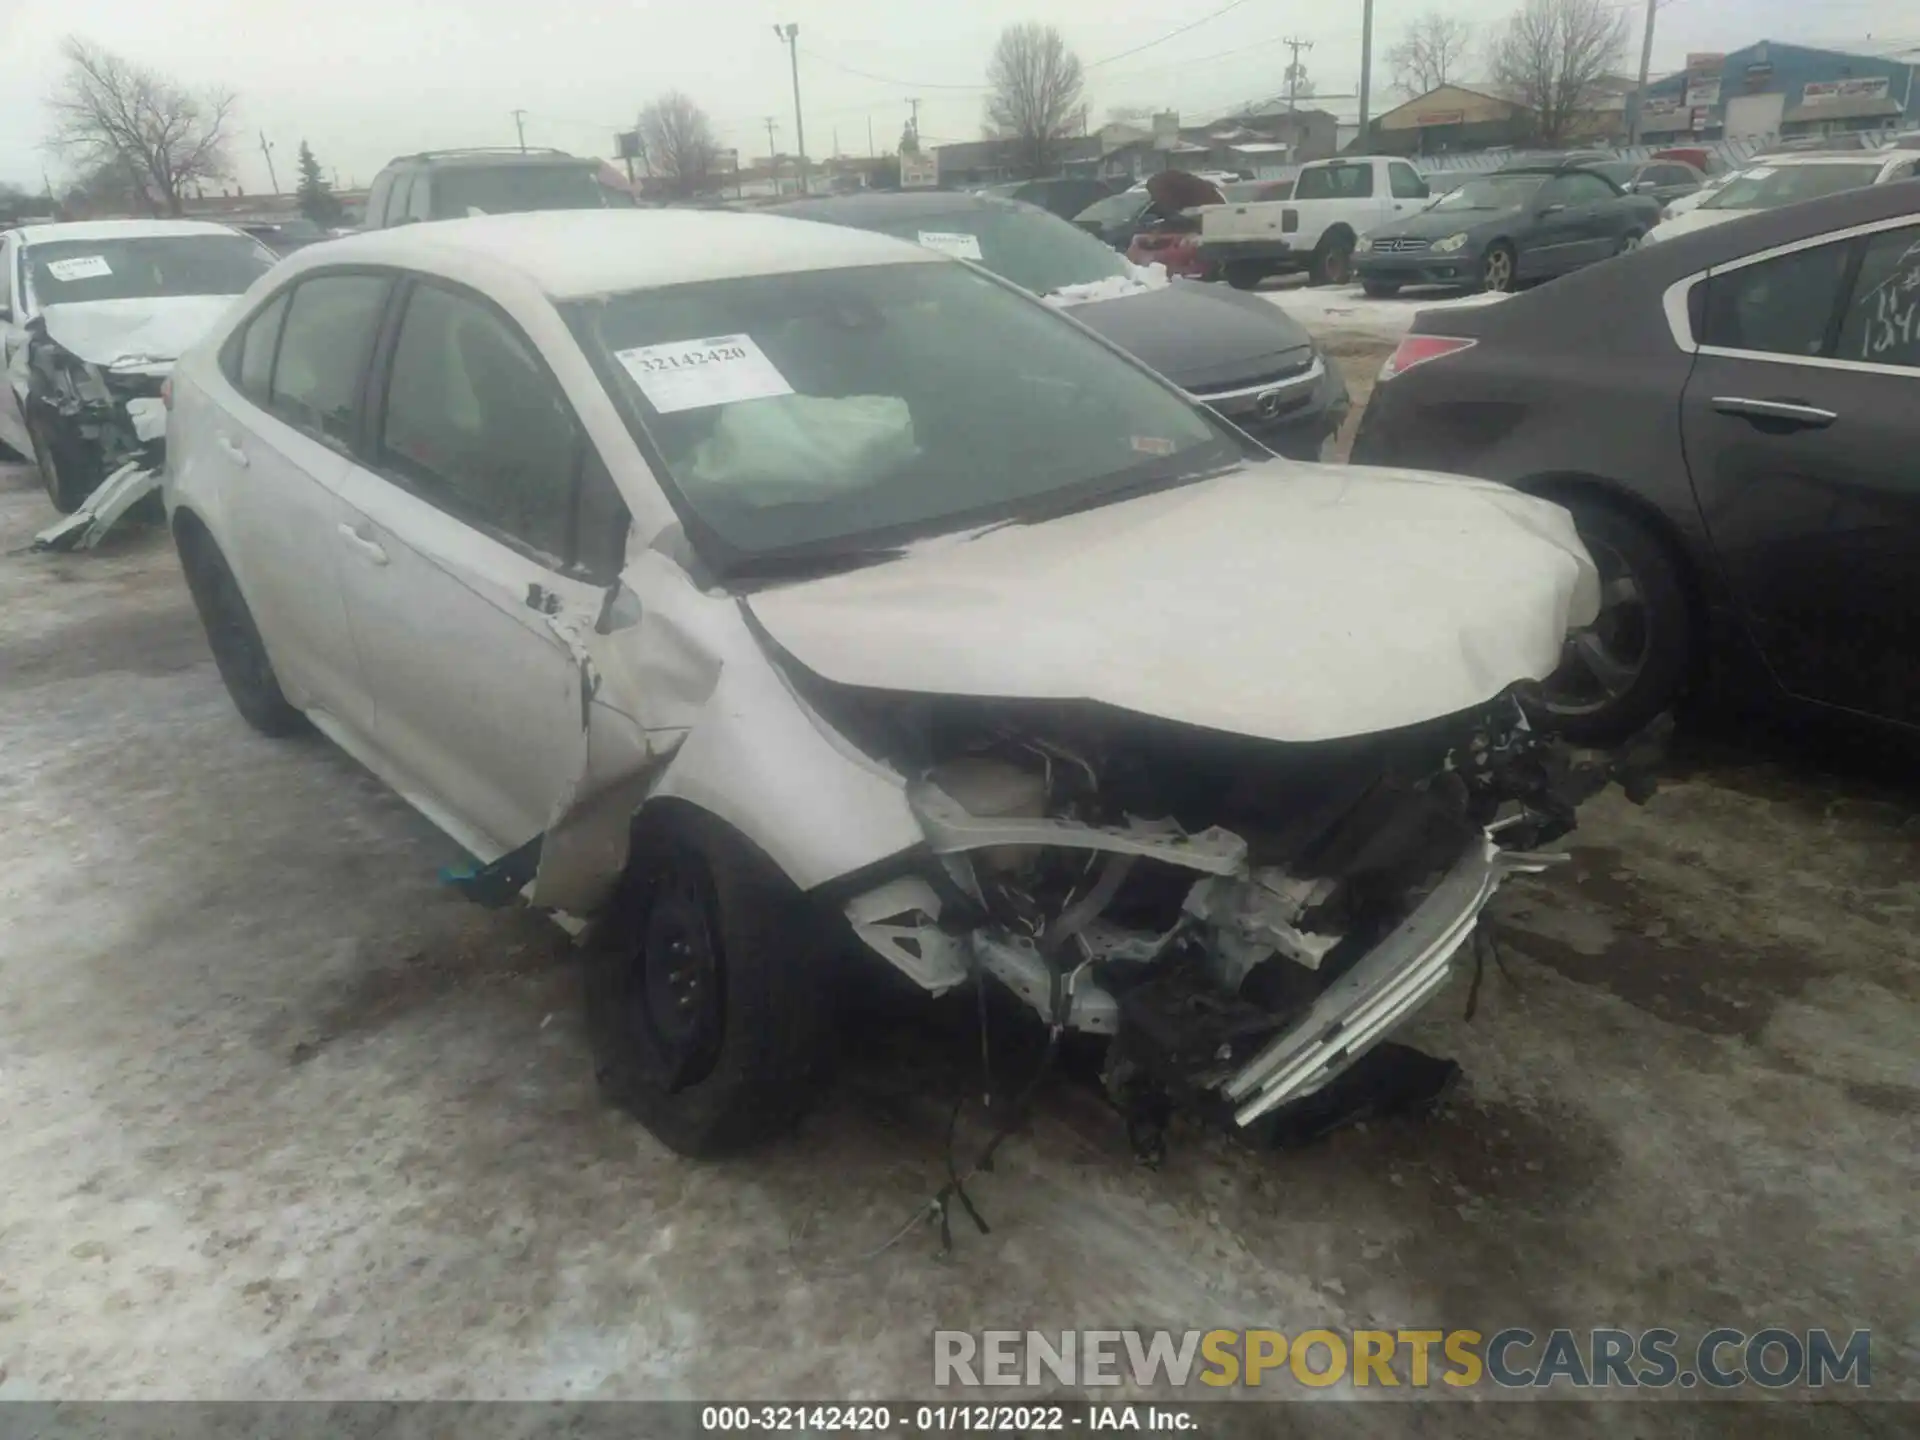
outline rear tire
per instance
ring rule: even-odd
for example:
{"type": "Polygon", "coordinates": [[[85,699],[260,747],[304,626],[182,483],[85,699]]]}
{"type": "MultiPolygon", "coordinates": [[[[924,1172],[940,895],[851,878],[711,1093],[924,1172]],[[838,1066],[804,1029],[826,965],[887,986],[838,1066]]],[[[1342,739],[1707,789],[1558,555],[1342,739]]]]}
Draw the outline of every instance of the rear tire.
{"type": "Polygon", "coordinates": [[[811,1100],[825,1071],[831,1025],[827,968],[833,957],[828,928],[817,922],[804,898],[770,860],[724,823],[701,811],[676,806],[672,813],[640,829],[620,894],[591,950],[586,990],[587,1020],[602,1090],[671,1149],[691,1157],[719,1157],[763,1142],[793,1127],[811,1100]]]}
{"type": "Polygon", "coordinates": [[[1318,286],[1351,283],[1353,269],[1352,262],[1354,238],[1342,231],[1323,238],[1313,253],[1309,273],[1309,283],[1318,286]]]}
{"type": "Polygon", "coordinates": [[[1231,287],[1240,290],[1254,290],[1267,277],[1268,271],[1260,263],[1252,261],[1235,261],[1226,263],[1223,268],[1224,277],[1231,287]]]}
{"type": "Polygon", "coordinates": [[[277,739],[302,732],[306,724],[304,716],[287,701],[252,617],[229,566],[210,537],[186,532],[179,534],[178,544],[188,585],[208,637],[210,648],[224,685],[242,717],[262,734],[277,739]]]}
{"type": "Polygon", "coordinates": [[[1576,526],[1602,575],[1602,614],[1588,631],[1570,640],[1562,666],[1543,686],[1536,717],[1544,728],[1582,744],[1607,745],[1626,740],[1679,700],[1694,663],[1696,617],[1673,550],[1639,521],[1603,502],[1576,499],[1568,504],[1576,526]]]}
{"type": "Polygon", "coordinates": [[[1374,298],[1391,298],[1397,295],[1402,287],[1399,283],[1373,280],[1362,280],[1364,294],[1374,298]]]}

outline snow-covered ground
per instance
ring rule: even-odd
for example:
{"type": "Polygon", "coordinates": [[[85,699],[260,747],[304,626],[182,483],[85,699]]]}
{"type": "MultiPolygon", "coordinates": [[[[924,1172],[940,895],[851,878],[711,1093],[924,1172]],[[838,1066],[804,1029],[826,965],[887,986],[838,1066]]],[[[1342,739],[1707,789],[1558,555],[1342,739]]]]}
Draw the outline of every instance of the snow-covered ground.
{"type": "Polygon", "coordinates": [[[1432,288],[1406,292],[1389,299],[1367,297],[1359,285],[1316,287],[1301,285],[1261,292],[1264,299],[1286,311],[1316,335],[1331,330],[1368,334],[1387,341],[1395,341],[1410,329],[1414,316],[1422,310],[1455,308],[1496,303],[1508,297],[1499,293],[1461,294],[1456,290],[1432,288]]]}

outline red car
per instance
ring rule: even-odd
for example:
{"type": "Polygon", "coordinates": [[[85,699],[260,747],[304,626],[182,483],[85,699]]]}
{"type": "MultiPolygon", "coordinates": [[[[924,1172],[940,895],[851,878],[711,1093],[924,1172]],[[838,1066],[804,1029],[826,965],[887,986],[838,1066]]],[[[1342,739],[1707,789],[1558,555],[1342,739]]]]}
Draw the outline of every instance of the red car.
{"type": "Polygon", "coordinates": [[[1156,213],[1150,210],[1141,223],[1147,227],[1136,233],[1127,251],[1128,259],[1138,265],[1157,263],[1165,265],[1170,275],[1206,280],[1217,279],[1218,266],[1199,259],[1200,220],[1190,209],[1196,203],[1231,203],[1291,198],[1291,180],[1230,184],[1212,198],[1179,197],[1188,208],[1156,213]]]}
{"type": "Polygon", "coordinates": [[[1163,264],[1170,275],[1210,280],[1215,266],[1198,258],[1199,226],[1197,219],[1182,214],[1171,217],[1153,219],[1153,228],[1135,233],[1126,253],[1129,260],[1137,265],[1163,264]]]}

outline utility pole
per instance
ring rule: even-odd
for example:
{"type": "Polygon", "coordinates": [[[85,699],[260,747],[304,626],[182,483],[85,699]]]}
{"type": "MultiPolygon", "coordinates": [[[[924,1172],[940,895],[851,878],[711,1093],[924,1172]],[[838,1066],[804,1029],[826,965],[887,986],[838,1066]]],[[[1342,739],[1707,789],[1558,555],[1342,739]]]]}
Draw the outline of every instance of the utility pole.
{"type": "Polygon", "coordinates": [[[779,193],[777,158],[778,154],[775,139],[776,119],[772,116],[763,117],[767,132],[770,176],[776,197],[779,193]]]}
{"type": "Polygon", "coordinates": [[[807,162],[801,106],[797,59],[797,23],[789,22],[783,26],[774,24],[775,33],[789,49],[794,103],[799,191],[804,195],[808,190],[807,162]]]}
{"type": "Polygon", "coordinates": [[[1629,144],[1638,145],[1642,139],[1645,90],[1648,83],[1658,0],[1647,0],[1647,5],[1637,87],[1632,98],[1631,120],[1629,134],[1629,144]]]}
{"type": "Polygon", "coordinates": [[[873,158],[875,153],[871,114],[869,113],[867,117],[867,129],[869,152],[869,159],[873,158]]]}
{"type": "Polygon", "coordinates": [[[1298,81],[1304,72],[1299,59],[1300,53],[1304,50],[1310,52],[1313,47],[1313,41],[1289,37],[1281,42],[1290,49],[1292,57],[1291,62],[1287,68],[1288,92],[1288,112],[1294,112],[1298,81]]]}
{"type": "Polygon", "coordinates": [[[1373,28],[1374,0],[1364,0],[1361,66],[1358,101],[1359,153],[1371,153],[1369,126],[1369,109],[1373,28]]]}
{"type": "Polygon", "coordinates": [[[274,195],[278,196],[280,192],[272,159],[272,148],[262,130],[260,136],[260,147],[265,158],[274,195]]]}
{"type": "Polygon", "coordinates": [[[521,152],[525,152],[527,147],[524,136],[524,119],[527,113],[524,109],[514,109],[511,113],[515,122],[519,148],[521,152]]]}

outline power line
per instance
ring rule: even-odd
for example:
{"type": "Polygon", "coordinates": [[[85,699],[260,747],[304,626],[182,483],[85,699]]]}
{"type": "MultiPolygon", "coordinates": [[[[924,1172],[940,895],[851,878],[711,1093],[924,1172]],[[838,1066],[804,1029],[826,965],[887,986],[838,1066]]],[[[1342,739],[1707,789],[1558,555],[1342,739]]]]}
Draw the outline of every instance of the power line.
{"type": "Polygon", "coordinates": [[[1248,0],[1231,0],[1225,6],[1143,44],[1090,63],[1085,69],[1094,69],[1154,47],[1211,21],[1237,8],[1248,0]]]}
{"type": "Polygon", "coordinates": [[[908,88],[940,89],[957,91],[984,92],[992,87],[985,85],[966,85],[918,80],[909,80],[881,75],[844,64],[809,47],[804,51],[810,58],[846,73],[887,84],[908,88]]]}

